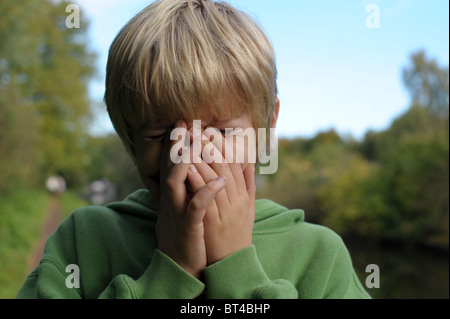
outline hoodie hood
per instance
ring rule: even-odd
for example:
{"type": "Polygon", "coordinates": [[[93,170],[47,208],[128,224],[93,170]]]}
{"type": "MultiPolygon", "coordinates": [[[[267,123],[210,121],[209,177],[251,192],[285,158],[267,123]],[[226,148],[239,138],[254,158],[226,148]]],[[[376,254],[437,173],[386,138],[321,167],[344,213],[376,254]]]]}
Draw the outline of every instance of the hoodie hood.
{"type": "MultiPolygon", "coordinates": [[[[304,211],[299,209],[291,210],[268,199],[259,199],[255,201],[255,215],[254,234],[270,232],[275,230],[278,232],[282,231],[304,221],[304,211]]],[[[150,192],[144,188],[131,194],[121,202],[114,202],[105,206],[109,208],[123,214],[133,215],[137,217],[156,221],[158,215],[156,210],[154,198],[150,192]]]]}
{"type": "Polygon", "coordinates": [[[122,201],[118,202],[113,202],[106,205],[106,207],[115,211],[122,214],[133,215],[133,216],[149,220],[157,221],[157,213],[154,199],[152,194],[148,190],[144,189],[140,189],[129,195],[122,201]]]}

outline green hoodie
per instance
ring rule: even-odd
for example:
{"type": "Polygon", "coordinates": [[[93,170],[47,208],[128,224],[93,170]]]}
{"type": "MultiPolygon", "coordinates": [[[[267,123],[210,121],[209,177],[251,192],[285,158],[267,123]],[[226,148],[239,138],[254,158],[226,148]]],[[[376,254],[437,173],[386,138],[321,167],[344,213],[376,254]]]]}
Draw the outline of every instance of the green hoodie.
{"type": "Polygon", "coordinates": [[[40,264],[28,277],[16,298],[180,298],[187,299],[200,297],[215,298],[267,298],[370,298],[359,281],[353,269],[350,256],[341,238],[328,228],[304,222],[303,210],[290,210],[269,200],[257,200],[255,204],[256,215],[253,236],[253,244],[205,268],[203,281],[196,279],[158,249],[155,231],[157,216],[151,194],[146,190],[139,190],[124,200],[103,206],[81,208],[73,212],[48,239],[40,264]]]}

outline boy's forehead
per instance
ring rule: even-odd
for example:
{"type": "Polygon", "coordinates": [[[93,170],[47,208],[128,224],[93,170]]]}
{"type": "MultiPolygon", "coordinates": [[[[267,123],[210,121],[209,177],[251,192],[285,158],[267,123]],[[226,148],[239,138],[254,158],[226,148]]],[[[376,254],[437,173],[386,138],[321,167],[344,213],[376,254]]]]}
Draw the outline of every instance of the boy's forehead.
{"type": "Polygon", "coordinates": [[[188,114],[180,116],[180,118],[175,118],[168,115],[161,114],[161,115],[145,121],[142,126],[143,128],[152,127],[167,127],[179,120],[185,121],[188,125],[195,120],[200,120],[206,125],[219,122],[235,119],[240,117],[247,111],[243,106],[237,107],[229,103],[223,103],[219,106],[214,105],[214,104],[210,102],[205,104],[201,107],[197,108],[195,114],[188,114]]]}
{"type": "Polygon", "coordinates": [[[245,111],[243,107],[239,107],[228,102],[227,103],[223,103],[219,105],[215,105],[212,103],[206,103],[200,108],[198,110],[197,114],[186,119],[186,120],[190,121],[197,120],[202,120],[203,122],[212,123],[228,120],[234,119],[240,117],[245,111]]]}

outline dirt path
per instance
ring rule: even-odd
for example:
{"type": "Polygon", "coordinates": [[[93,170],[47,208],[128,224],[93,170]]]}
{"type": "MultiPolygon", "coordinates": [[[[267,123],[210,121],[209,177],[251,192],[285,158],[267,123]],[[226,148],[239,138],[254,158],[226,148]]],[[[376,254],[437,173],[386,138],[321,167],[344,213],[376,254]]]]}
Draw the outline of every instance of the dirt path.
{"type": "Polygon", "coordinates": [[[41,232],[41,236],[40,240],[36,243],[32,253],[29,259],[28,264],[30,271],[34,269],[38,265],[43,253],[44,247],[46,242],[48,238],[56,229],[61,221],[60,205],[60,201],[58,196],[51,195],[49,202],[49,208],[46,219],[43,224],[41,232]]]}

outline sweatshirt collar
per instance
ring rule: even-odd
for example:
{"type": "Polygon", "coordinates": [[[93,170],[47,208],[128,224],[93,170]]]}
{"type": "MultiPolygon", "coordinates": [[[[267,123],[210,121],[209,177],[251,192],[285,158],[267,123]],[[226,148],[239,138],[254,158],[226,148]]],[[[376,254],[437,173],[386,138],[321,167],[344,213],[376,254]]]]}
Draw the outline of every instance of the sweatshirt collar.
{"type": "MultiPolygon", "coordinates": [[[[299,222],[304,222],[304,213],[301,209],[291,210],[268,199],[260,199],[255,201],[255,209],[256,213],[254,230],[259,232],[260,231],[277,228],[282,228],[289,227],[299,222]]],[[[147,189],[140,189],[129,195],[127,198],[120,202],[116,202],[105,205],[109,208],[125,214],[134,215],[142,218],[156,221],[158,215],[156,210],[155,203],[153,196],[147,189]]]]}

